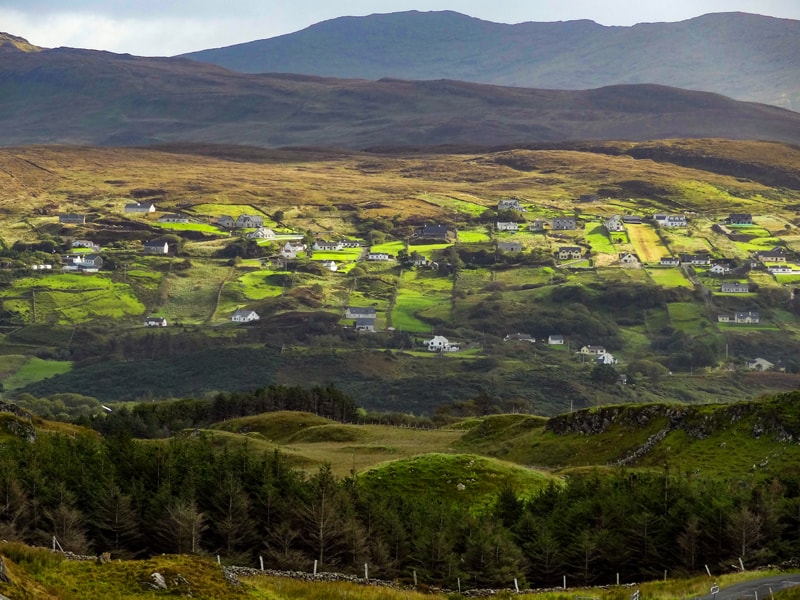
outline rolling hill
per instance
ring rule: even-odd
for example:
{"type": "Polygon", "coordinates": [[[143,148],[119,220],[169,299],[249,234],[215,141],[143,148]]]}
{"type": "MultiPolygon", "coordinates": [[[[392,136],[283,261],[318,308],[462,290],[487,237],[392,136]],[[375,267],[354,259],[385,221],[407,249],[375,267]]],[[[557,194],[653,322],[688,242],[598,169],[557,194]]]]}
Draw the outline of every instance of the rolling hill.
{"type": "Polygon", "coordinates": [[[800,106],[800,22],[742,13],[709,14],[678,23],[643,23],[630,27],[607,27],[588,20],[547,23],[496,24],[453,12],[410,12],[342,18],[326,21],[289,35],[186,54],[191,58],[248,73],[289,72],[332,77],[427,79],[449,78],[490,84],[559,89],[583,89],[618,84],[658,83],[683,88],[712,91],[743,100],[763,102],[797,110],[800,106]]]}
{"type": "Polygon", "coordinates": [[[766,105],[739,102],[723,96],[656,85],[618,85],[583,91],[539,90],[451,81],[348,80],[292,75],[247,75],[186,59],[146,58],[67,48],[26,52],[11,44],[0,45],[0,144],[5,146],[50,143],[106,145],[144,145],[169,142],[231,143],[273,147],[303,145],[360,148],[389,145],[512,144],[581,139],[620,139],[637,140],[682,137],[718,137],[734,139],[760,139],[800,143],[800,114],[766,105]]]}

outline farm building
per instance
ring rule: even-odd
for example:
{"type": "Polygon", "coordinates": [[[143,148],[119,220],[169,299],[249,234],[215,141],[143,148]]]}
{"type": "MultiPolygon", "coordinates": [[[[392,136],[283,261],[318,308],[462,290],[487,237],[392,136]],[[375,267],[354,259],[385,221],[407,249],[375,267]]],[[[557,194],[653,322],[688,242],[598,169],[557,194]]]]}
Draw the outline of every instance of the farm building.
{"type": "Polygon", "coordinates": [[[604,221],[604,226],[608,232],[624,232],[624,225],[622,220],[619,215],[614,215],[604,221]]]}
{"type": "Polygon", "coordinates": [[[498,242],[497,247],[497,251],[508,252],[521,252],[523,248],[521,242],[498,242]]]}
{"type": "Polygon", "coordinates": [[[680,259],[675,257],[662,257],[659,264],[666,267],[678,267],[681,263],[680,259]]]}
{"type": "Polygon", "coordinates": [[[320,239],[315,241],[312,247],[313,250],[322,251],[340,251],[343,247],[342,242],[336,241],[337,242],[332,242],[320,239]]]}
{"type": "Polygon", "coordinates": [[[235,224],[234,220],[231,216],[227,215],[222,215],[216,219],[216,224],[219,226],[229,228],[233,228],[235,224]]]}
{"type": "Polygon", "coordinates": [[[252,239],[257,239],[274,240],[276,236],[275,232],[271,228],[259,227],[255,231],[247,233],[245,237],[252,239]]]}
{"type": "Polygon", "coordinates": [[[758,252],[756,255],[759,261],[763,263],[768,262],[787,262],[787,252],[783,247],[777,246],[772,249],[773,250],[758,252]]]}
{"type": "Polygon", "coordinates": [[[100,247],[91,240],[80,239],[72,240],[71,247],[74,248],[86,248],[98,251],[100,250],[100,247]]]}
{"type": "Polygon", "coordinates": [[[748,369],[752,370],[761,371],[766,371],[774,368],[775,364],[763,358],[757,358],[747,361],[746,365],[748,369]]]}
{"type": "Polygon", "coordinates": [[[731,213],[726,220],[728,224],[733,225],[753,225],[752,214],[748,213],[731,213]]]}
{"type": "Polygon", "coordinates": [[[292,259],[296,258],[298,253],[306,250],[305,244],[301,243],[297,243],[287,242],[281,249],[280,253],[282,257],[292,259]]]}
{"type": "Polygon", "coordinates": [[[624,252],[619,254],[619,261],[621,265],[628,266],[635,266],[640,265],[640,261],[637,255],[633,253],[629,252],[624,252]]]}
{"type": "Polygon", "coordinates": [[[531,335],[523,333],[514,333],[512,334],[507,334],[504,338],[504,342],[513,341],[523,341],[531,343],[535,343],[535,339],[531,335]]]}
{"type": "Polygon", "coordinates": [[[59,217],[59,223],[64,224],[85,224],[86,220],[86,216],[83,214],[60,214],[59,217]]]}
{"type": "Polygon", "coordinates": [[[653,219],[658,225],[665,227],[688,227],[688,222],[686,216],[682,215],[654,214],[653,219]]]}
{"type": "Polygon", "coordinates": [[[724,293],[749,293],[749,284],[737,282],[732,283],[723,283],[721,286],[720,291],[724,293]]]}
{"type": "Polygon", "coordinates": [[[497,209],[498,211],[509,210],[513,210],[522,211],[523,209],[518,198],[512,198],[510,199],[503,199],[498,202],[497,209]]]}
{"type": "Polygon", "coordinates": [[[326,262],[324,259],[321,263],[322,267],[332,272],[334,272],[338,271],[338,265],[332,260],[327,260],[326,262]]]}
{"type": "Polygon", "coordinates": [[[565,344],[565,339],[563,335],[549,335],[547,339],[548,345],[561,345],[565,344]]]}
{"type": "Polygon", "coordinates": [[[642,224],[643,220],[642,216],[637,215],[633,215],[627,214],[629,215],[623,215],[622,219],[623,223],[628,224],[642,224]]]}
{"type": "Polygon", "coordinates": [[[356,318],[354,323],[354,327],[356,331],[367,332],[375,332],[375,318],[365,318],[356,318]]]}
{"type": "Polygon", "coordinates": [[[617,359],[611,354],[606,352],[595,357],[595,364],[612,365],[617,364],[617,359]]]}
{"type": "Polygon", "coordinates": [[[435,336],[431,339],[423,342],[429,351],[434,352],[447,352],[460,350],[458,346],[459,345],[451,344],[447,338],[443,336],[435,336]]]}
{"type": "Polygon", "coordinates": [[[516,222],[496,222],[496,227],[498,231],[518,231],[519,227],[516,222]]]}
{"type": "Polygon", "coordinates": [[[539,232],[544,231],[546,224],[545,220],[534,220],[528,225],[528,230],[532,232],[539,232]]]}
{"type": "Polygon", "coordinates": [[[394,256],[388,253],[382,252],[368,252],[366,259],[369,261],[382,261],[382,262],[394,260],[394,256]]]}
{"type": "Polygon", "coordinates": [[[373,307],[356,307],[348,306],[345,314],[345,318],[350,319],[369,318],[374,320],[376,317],[376,309],[373,307]]]}
{"type": "Polygon", "coordinates": [[[715,263],[709,268],[709,273],[716,275],[723,275],[728,274],[731,270],[730,266],[726,264],[720,263],[715,263]]]}
{"type": "Polygon", "coordinates": [[[457,237],[456,233],[451,230],[445,225],[427,225],[416,229],[414,237],[422,239],[438,240],[446,242],[451,241],[457,237]]]}
{"type": "Polygon", "coordinates": [[[238,228],[256,228],[263,227],[263,217],[259,215],[253,215],[241,214],[236,220],[235,226],[238,228]]]}
{"type": "Polygon", "coordinates": [[[154,316],[150,316],[145,319],[144,325],[148,327],[167,327],[167,322],[166,318],[162,317],[154,316]]]}
{"type": "Polygon", "coordinates": [[[575,217],[555,217],[552,222],[552,230],[575,230],[577,227],[577,221],[575,217]]]}
{"type": "Polygon", "coordinates": [[[260,319],[260,317],[255,311],[247,309],[238,309],[232,313],[231,317],[231,321],[236,322],[250,322],[255,321],[260,319]]]}
{"type": "Polygon", "coordinates": [[[163,241],[148,241],[143,244],[145,254],[161,254],[166,255],[169,251],[169,246],[167,242],[163,241]]]}
{"type": "Polygon", "coordinates": [[[582,256],[582,249],[577,246],[562,246],[557,251],[556,255],[559,260],[579,260],[582,256]]]}
{"type": "Polygon", "coordinates": [[[184,215],[171,213],[167,213],[162,216],[158,219],[158,222],[165,223],[188,224],[190,219],[184,215]]]}
{"type": "Polygon", "coordinates": [[[156,211],[155,205],[151,203],[129,203],[125,205],[124,210],[125,213],[136,213],[140,214],[145,213],[152,213],[156,211]]]}

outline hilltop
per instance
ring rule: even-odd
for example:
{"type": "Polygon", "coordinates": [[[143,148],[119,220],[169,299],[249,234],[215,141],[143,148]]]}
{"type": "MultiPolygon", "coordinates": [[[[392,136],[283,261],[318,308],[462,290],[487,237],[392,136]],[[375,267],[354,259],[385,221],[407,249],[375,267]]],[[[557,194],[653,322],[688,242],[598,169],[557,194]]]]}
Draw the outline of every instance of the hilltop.
{"type": "Polygon", "coordinates": [[[270,147],[303,146],[363,149],[376,146],[495,145],[586,139],[617,139],[640,140],[681,137],[765,140],[800,143],[800,114],[771,106],[741,102],[720,95],[651,84],[616,85],[581,91],[547,90],[471,83],[445,79],[426,81],[336,79],[290,74],[257,75],[240,73],[182,58],[145,58],[94,51],[63,48],[26,53],[9,44],[0,46],[0,84],[4,90],[0,115],[0,146],[49,143],[125,146],[180,142],[242,144],[270,147]]]}
{"type": "Polygon", "coordinates": [[[488,84],[553,89],[586,89],[618,84],[654,83],[683,88],[715,92],[741,100],[761,102],[800,110],[800,69],[795,57],[800,55],[800,22],[743,13],[714,13],[676,23],[643,23],[628,27],[607,27],[588,20],[546,23],[529,22],[512,25],[493,23],[450,11],[434,12],[411,11],[358,17],[344,17],[322,22],[292,34],[225,47],[189,53],[186,57],[249,73],[298,73],[330,77],[377,79],[388,77],[420,80],[449,78],[488,84]]]}

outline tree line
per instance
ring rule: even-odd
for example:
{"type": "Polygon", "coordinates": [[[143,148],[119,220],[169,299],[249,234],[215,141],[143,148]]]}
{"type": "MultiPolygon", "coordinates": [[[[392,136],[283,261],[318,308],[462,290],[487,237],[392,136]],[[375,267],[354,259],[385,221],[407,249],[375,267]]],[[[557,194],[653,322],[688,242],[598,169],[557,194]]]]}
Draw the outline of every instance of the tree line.
{"type": "Polygon", "coordinates": [[[754,483],[709,480],[695,475],[669,472],[597,471],[570,477],[563,486],[554,484],[532,496],[508,485],[499,487],[493,506],[481,511],[458,504],[415,501],[411,479],[408,496],[398,497],[376,487],[361,486],[356,475],[337,479],[327,465],[310,475],[296,469],[281,452],[256,453],[247,441],[222,447],[216,437],[197,431],[158,441],[137,441],[123,427],[110,434],[42,435],[35,443],[9,439],[0,456],[0,537],[48,546],[55,535],[64,549],[80,553],[109,551],[116,557],[142,557],[159,553],[216,553],[232,564],[257,565],[261,555],[269,568],[311,570],[315,559],[321,569],[360,573],[367,562],[374,577],[409,580],[415,571],[423,583],[478,587],[509,586],[515,577],[525,586],[558,586],[566,575],[569,585],[613,583],[618,572],[622,582],[659,578],[666,569],[672,574],[727,570],[741,558],[748,568],[798,556],[800,546],[800,481],[797,477],[754,483]]]}

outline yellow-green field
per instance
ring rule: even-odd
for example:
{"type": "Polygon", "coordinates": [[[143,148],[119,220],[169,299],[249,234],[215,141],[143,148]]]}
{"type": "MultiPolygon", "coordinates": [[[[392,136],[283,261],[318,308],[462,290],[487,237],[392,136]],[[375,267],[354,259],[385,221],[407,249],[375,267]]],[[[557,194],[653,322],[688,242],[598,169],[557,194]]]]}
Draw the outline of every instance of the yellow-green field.
{"type": "Polygon", "coordinates": [[[632,224],[626,226],[630,241],[636,253],[642,262],[647,264],[658,263],[662,257],[669,256],[670,252],[664,245],[657,233],[650,225],[642,224],[632,224]]]}

